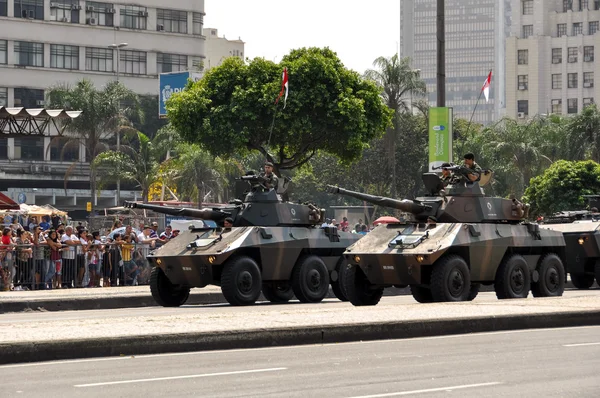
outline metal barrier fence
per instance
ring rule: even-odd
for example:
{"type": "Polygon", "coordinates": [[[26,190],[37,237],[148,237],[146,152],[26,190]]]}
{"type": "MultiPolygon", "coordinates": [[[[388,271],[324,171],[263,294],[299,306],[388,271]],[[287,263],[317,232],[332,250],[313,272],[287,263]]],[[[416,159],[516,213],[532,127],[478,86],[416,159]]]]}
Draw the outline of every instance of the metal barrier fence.
{"type": "Polygon", "coordinates": [[[148,244],[125,244],[105,243],[101,245],[84,247],[63,245],[59,248],[52,249],[47,243],[37,245],[25,244],[0,245],[0,290],[4,291],[13,290],[34,290],[58,288],[128,286],[148,284],[151,270],[149,263],[146,257],[151,249],[148,244]]]}

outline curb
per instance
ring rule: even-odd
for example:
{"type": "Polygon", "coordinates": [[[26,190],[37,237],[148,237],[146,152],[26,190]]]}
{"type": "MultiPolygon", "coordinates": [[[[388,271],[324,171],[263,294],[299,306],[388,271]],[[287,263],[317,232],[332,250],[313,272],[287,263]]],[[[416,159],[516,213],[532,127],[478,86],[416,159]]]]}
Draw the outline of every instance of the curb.
{"type": "Polygon", "coordinates": [[[600,310],[593,311],[577,311],[555,314],[529,314],[492,317],[476,317],[459,319],[373,323],[264,329],[210,333],[168,334],[119,337],[112,337],[0,344],[0,364],[5,364],[116,356],[131,356],[136,355],[267,347],[341,343],[347,342],[398,339],[512,330],[535,329],[600,325],[600,310]]]}

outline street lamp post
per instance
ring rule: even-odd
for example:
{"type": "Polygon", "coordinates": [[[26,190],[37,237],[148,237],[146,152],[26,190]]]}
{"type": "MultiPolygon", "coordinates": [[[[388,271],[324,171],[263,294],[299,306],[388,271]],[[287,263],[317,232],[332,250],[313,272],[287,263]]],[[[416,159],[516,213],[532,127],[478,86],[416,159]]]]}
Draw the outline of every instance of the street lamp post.
{"type": "MultiPolygon", "coordinates": [[[[107,47],[111,48],[116,49],[117,54],[116,65],[116,81],[119,82],[119,69],[120,53],[120,49],[127,46],[129,43],[122,43],[118,44],[112,44],[107,47]]],[[[120,178],[117,178],[117,191],[116,195],[117,203],[117,207],[120,203],[120,178]]],[[[117,152],[120,152],[120,134],[117,129],[116,135],[117,147],[117,152]]]]}

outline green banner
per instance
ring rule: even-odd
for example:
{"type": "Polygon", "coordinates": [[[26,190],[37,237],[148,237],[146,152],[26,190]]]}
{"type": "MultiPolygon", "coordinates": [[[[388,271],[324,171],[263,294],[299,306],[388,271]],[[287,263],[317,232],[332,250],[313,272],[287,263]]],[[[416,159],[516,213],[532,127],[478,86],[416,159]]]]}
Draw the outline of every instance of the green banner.
{"type": "Polygon", "coordinates": [[[453,117],[452,108],[442,107],[429,108],[429,172],[434,171],[433,168],[438,167],[443,163],[452,161],[452,148],[453,128],[452,123],[453,117]]]}

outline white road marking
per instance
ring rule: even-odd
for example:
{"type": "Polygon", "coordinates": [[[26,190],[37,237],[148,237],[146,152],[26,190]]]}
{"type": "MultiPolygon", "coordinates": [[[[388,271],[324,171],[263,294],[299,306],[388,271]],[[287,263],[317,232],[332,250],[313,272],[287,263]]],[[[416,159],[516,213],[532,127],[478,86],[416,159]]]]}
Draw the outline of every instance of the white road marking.
{"type": "Polygon", "coordinates": [[[486,383],[454,386],[437,388],[417,390],[397,392],[362,396],[352,397],[353,398],[374,398],[387,397],[409,395],[427,393],[433,392],[448,391],[463,389],[491,386],[502,384],[501,382],[492,382],[486,383]]]}
{"type": "Polygon", "coordinates": [[[600,342],[595,342],[597,343],[586,343],[572,344],[568,344],[562,346],[564,347],[574,347],[587,346],[600,345],[600,342]]]}
{"type": "Polygon", "coordinates": [[[223,372],[215,373],[204,374],[190,375],[167,377],[140,379],[106,382],[86,384],[74,385],[74,387],[92,387],[110,385],[126,384],[147,382],[156,381],[174,380],[209,377],[232,375],[247,374],[252,373],[271,372],[276,371],[287,370],[287,368],[270,368],[268,369],[259,369],[240,371],[223,372]]]}
{"type": "Polygon", "coordinates": [[[0,365],[0,369],[40,366],[49,366],[59,364],[69,364],[89,362],[152,358],[159,357],[170,357],[194,355],[203,355],[246,352],[258,351],[285,350],[307,348],[366,344],[387,344],[390,342],[408,342],[426,340],[449,339],[484,336],[525,333],[570,330],[577,330],[595,328],[600,328],[600,326],[581,326],[579,327],[551,328],[514,330],[460,334],[411,338],[361,341],[340,343],[314,344],[309,345],[287,346],[222,350],[202,351],[196,351],[176,353],[136,355],[130,355],[118,357],[95,358],[89,359],[52,361],[28,363],[8,365],[0,365]]]}

